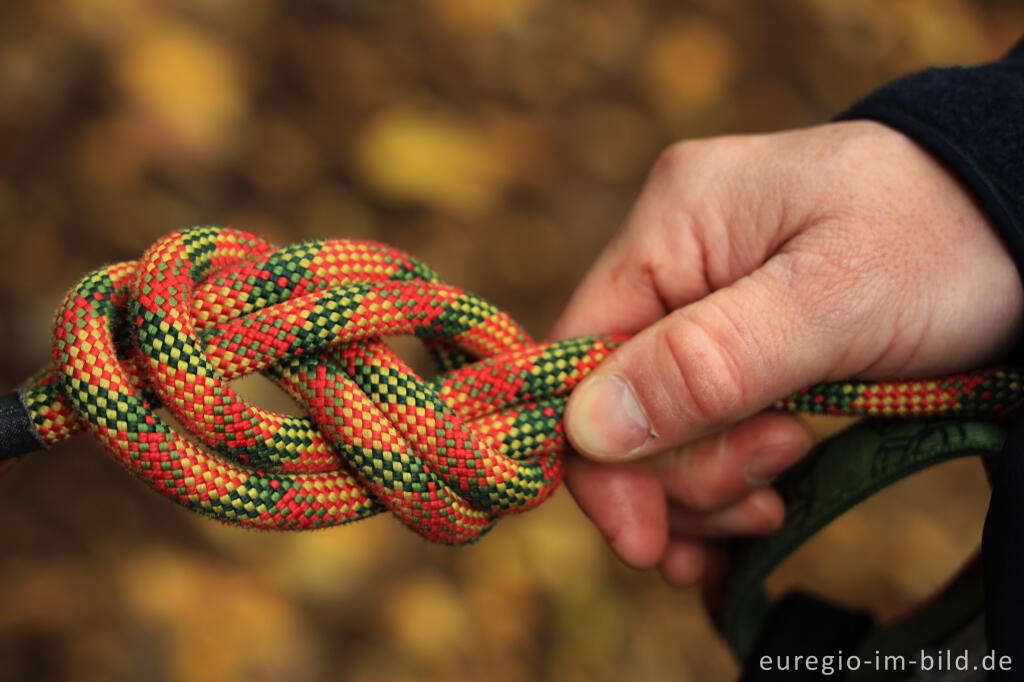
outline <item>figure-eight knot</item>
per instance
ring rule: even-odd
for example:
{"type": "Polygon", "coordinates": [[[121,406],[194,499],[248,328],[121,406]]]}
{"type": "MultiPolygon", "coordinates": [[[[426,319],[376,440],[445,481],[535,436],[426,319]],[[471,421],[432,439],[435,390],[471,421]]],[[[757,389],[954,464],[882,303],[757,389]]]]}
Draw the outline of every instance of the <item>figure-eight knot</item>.
{"type": "MultiPolygon", "coordinates": [[[[307,241],[278,249],[252,234],[218,227],[198,227],[175,232],[151,246],[139,261],[109,265],[86,276],[67,296],[56,316],[52,364],[18,389],[41,445],[49,445],[87,429],[117,461],[156,491],[190,509],[226,522],[268,529],[300,529],[343,524],[387,510],[427,539],[452,545],[472,541],[487,530],[498,516],[530,509],[546,499],[560,483],[568,446],[560,423],[567,394],[625,338],[577,338],[538,345],[509,316],[481,298],[444,283],[428,267],[400,251],[373,242],[346,240],[307,241]],[[232,389],[230,380],[257,371],[272,379],[297,402],[306,416],[282,415],[251,404],[232,389]],[[420,377],[385,345],[382,336],[415,334],[431,352],[441,374],[427,381],[420,377]],[[155,410],[165,407],[191,436],[180,435],[155,410]]],[[[784,409],[830,413],[895,415],[1007,413],[1020,406],[1020,377],[1011,370],[989,370],[930,382],[845,382],[808,388],[779,403],[784,409]]]]}

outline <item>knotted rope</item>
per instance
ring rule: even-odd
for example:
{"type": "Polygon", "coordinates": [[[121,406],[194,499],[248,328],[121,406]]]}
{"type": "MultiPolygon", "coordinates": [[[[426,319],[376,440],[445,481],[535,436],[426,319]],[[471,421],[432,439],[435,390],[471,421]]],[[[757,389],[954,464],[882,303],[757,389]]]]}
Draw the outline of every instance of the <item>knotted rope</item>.
{"type": "MultiPolygon", "coordinates": [[[[481,536],[500,515],[528,510],[546,499],[560,483],[568,446],[560,424],[565,401],[573,387],[625,338],[577,338],[539,345],[507,315],[483,299],[442,282],[431,269],[400,251],[372,242],[345,240],[307,241],[279,249],[251,234],[218,227],[199,227],[173,233],[154,244],[139,261],[106,266],[88,275],[68,294],[56,316],[52,364],[18,389],[38,443],[46,447],[87,429],[118,462],[158,492],[192,510],[231,523],[269,529],[302,529],[348,523],[387,510],[429,540],[458,545],[481,536]],[[227,382],[257,370],[271,378],[300,405],[307,417],[286,416],[262,409],[241,398],[227,382]],[[414,334],[429,348],[442,374],[425,381],[386,347],[383,335],[414,334]],[[192,435],[180,436],[154,410],[165,407],[192,435]]],[[[929,381],[828,383],[806,389],[778,403],[781,409],[832,414],[911,416],[948,415],[1005,417],[1018,409],[1024,397],[1020,377],[1013,369],[994,369],[929,381]]]]}

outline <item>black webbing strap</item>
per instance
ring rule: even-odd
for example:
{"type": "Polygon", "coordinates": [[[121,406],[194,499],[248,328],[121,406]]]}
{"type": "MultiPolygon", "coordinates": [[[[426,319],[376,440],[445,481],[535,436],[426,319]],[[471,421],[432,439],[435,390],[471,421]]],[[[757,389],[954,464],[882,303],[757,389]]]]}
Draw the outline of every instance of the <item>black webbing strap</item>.
{"type": "Polygon", "coordinates": [[[0,397],[0,460],[13,458],[31,452],[46,448],[39,438],[36,429],[20,396],[17,391],[0,397]]]}
{"type": "Polygon", "coordinates": [[[840,655],[854,651],[874,625],[874,617],[866,611],[852,611],[805,593],[796,591],[789,593],[770,609],[760,634],[744,666],[740,682],[762,682],[770,680],[823,680],[822,672],[815,666],[794,666],[795,656],[840,655]],[[763,656],[768,658],[768,665],[764,665],[763,656]]]}
{"type": "MultiPolygon", "coordinates": [[[[1006,446],[1007,457],[997,458],[989,467],[992,497],[985,525],[983,540],[986,622],[989,647],[1000,654],[1011,657],[1014,663],[1014,671],[1000,671],[990,674],[989,680],[1021,680],[1021,669],[1024,665],[1024,459],[1019,455],[1024,454],[1024,420],[1017,422],[1009,434],[1006,446]]],[[[1017,49],[1024,48],[1023,41],[1017,49]]]]}

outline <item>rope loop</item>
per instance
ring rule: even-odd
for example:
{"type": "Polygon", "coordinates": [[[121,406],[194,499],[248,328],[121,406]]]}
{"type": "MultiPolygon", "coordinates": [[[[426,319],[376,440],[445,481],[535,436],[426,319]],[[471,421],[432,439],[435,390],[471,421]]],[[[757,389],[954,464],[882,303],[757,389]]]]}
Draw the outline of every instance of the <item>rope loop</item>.
{"type": "Polygon", "coordinates": [[[160,493],[193,510],[221,520],[254,527],[300,529],[342,524],[388,510],[427,539],[454,545],[473,540],[489,529],[497,516],[531,509],[549,496],[561,481],[566,443],[560,423],[565,398],[574,385],[620,342],[616,339],[579,339],[536,345],[516,322],[485,300],[444,283],[427,267],[400,251],[373,242],[345,240],[307,241],[279,249],[251,234],[214,226],[177,231],[154,244],[139,261],[104,267],[86,276],[67,296],[55,319],[54,365],[33,378],[21,391],[43,442],[52,443],[87,428],[122,465],[160,493]],[[231,387],[230,380],[258,371],[273,379],[306,412],[303,418],[275,413],[249,403],[231,387]],[[383,343],[383,335],[415,335],[429,348],[442,374],[424,381],[383,343]],[[178,434],[155,410],[162,405],[190,434],[178,434]]]}
{"type": "MultiPolygon", "coordinates": [[[[52,365],[30,378],[6,404],[35,429],[11,442],[52,444],[87,429],[119,463],[163,495],[195,511],[228,522],[268,529],[301,529],[343,524],[387,510],[429,540],[452,544],[470,542],[488,530],[498,516],[528,510],[546,499],[560,483],[568,446],[561,427],[565,401],[572,389],[626,337],[589,337],[537,344],[506,314],[479,297],[442,282],[430,268],[394,248],[368,241],[318,240],[277,248],[250,233],[215,227],[198,227],[175,232],[151,246],[139,261],[110,265],[89,274],[68,294],[56,316],[52,365]],[[280,415],[247,402],[229,382],[254,371],[271,378],[298,403],[305,416],[280,415]],[[441,374],[425,381],[387,347],[384,336],[414,335],[428,348],[441,374]],[[188,432],[180,435],[156,411],[163,406],[188,432]]],[[[1006,419],[1024,403],[1024,380],[1016,367],[995,367],[928,380],[842,381],[806,387],[775,404],[780,409],[821,414],[1006,419]]]]}

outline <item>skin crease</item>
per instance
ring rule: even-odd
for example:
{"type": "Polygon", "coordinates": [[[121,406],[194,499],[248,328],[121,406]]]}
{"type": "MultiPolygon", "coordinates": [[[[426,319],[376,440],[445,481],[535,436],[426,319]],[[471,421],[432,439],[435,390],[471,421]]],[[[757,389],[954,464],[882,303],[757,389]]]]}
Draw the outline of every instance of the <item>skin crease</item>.
{"type": "Polygon", "coordinates": [[[767,483],[808,451],[812,437],[794,417],[765,411],[777,398],[825,379],[935,376],[997,362],[1017,340],[1024,312],[1024,292],[1013,260],[975,201],[944,166],[903,134],[880,124],[858,120],[766,135],[733,136],[678,143],[668,148],[655,164],[624,225],[583,278],[552,332],[553,338],[622,332],[636,335],[575,389],[566,410],[566,433],[580,455],[571,458],[566,482],[578,503],[624,562],[638,568],[658,567],[667,581],[683,587],[706,578],[708,537],[768,533],[778,528],[785,514],[782,500],[767,483]],[[610,385],[637,399],[640,408],[631,412],[594,396],[610,385]],[[645,416],[648,426],[623,423],[623,413],[645,416]],[[636,442],[607,435],[616,423],[636,442]]]}

